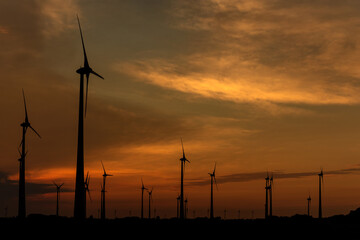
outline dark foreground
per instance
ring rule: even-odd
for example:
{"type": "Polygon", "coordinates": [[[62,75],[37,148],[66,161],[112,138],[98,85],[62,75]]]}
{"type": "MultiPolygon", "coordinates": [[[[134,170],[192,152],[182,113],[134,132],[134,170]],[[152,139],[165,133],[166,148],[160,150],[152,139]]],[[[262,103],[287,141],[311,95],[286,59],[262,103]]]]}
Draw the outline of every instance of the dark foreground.
{"type": "Polygon", "coordinates": [[[2,234],[8,233],[51,238],[68,237],[73,239],[76,236],[83,238],[86,237],[114,237],[122,239],[145,237],[152,239],[177,239],[181,237],[191,238],[198,237],[202,239],[209,237],[221,237],[221,239],[257,239],[264,237],[271,239],[321,239],[326,237],[346,239],[360,239],[360,211],[359,209],[347,215],[342,215],[321,219],[322,220],[302,215],[296,215],[292,217],[274,217],[268,220],[261,219],[249,220],[226,220],[216,219],[212,220],[204,218],[182,220],[174,219],[147,219],[131,218],[111,219],[103,221],[96,219],[87,219],[83,221],[78,221],[72,218],[38,215],[31,215],[22,221],[16,218],[0,218],[0,227],[2,234]]]}

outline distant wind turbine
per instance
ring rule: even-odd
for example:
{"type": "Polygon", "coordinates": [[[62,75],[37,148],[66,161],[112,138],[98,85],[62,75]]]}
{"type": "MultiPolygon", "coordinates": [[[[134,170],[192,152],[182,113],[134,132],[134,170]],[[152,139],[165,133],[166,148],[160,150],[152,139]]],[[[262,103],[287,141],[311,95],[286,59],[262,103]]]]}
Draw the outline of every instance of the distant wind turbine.
{"type": "Polygon", "coordinates": [[[75,196],[74,209],[74,217],[78,219],[86,219],[86,190],[84,178],[84,116],[84,76],[86,76],[86,90],[85,113],[85,117],[87,110],[87,104],[88,86],[90,73],[103,79],[99,74],[93,71],[89,65],[86,53],[82,32],[79,19],[77,16],[80,33],[83,51],[84,59],[84,66],[80,68],[76,71],[80,76],[80,84],[79,107],[78,137],[77,155],[76,176],[75,196]]]}
{"type": "Polygon", "coordinates": [[[207,173],[210,175],[211,179],[211,193],[210,210],[210,219],[213,219],[214,218],[214,214],[213,199],[213,182],[215,182],[217,188],[217,186],[215,174],[216,168],[216,164],[215,162],[214,168],[212,173],[207,173]]]}
{"type": "Polygon", "coordinates": [[[84,182],[84,187],[85,193],[87,192],[89,196],[90,202],[91,200],[90,190],[89,188],[90,176],[88,171],[84,182]]]}
{"type": "Polygon", "coordinates": [[[145,187],[143,183],[143,180],[141,179],[142,186],[141,188],[142,192],[141,199],[141,219],[143,219],[144,215],[143,209],[144,210],[143,202],[144,190],[149,190],[146,188],[145,187]]]}
{"type": "Polygon", "coordinates": [[[177,218],[179,218],[180,210],[179,211],[180,200],[181,198],[179,194],[177,198],[176,197],[177,201],[177,218]]]}
{"type": "Polygon", "coordinates": [[[324,181],[323,178],[323,171],[321,168],[321,172],[318,174],[319,178],[319,207],[318,212],[319,210],[318,216],[320,220],[322,217],[322,198],[321,200],[322,194],[322,185],[324,181]]]}
{"type": "Polygon", "coordinates": [[[149,198],[149,207],[148,212],[149,210],[148,214],[148,218],[151,219],[151,205],[152,197],[153,187],[149,192],[148,190],[149,198]]]}
{"type": "Polygon", "coordinates": [[[60,191],[61,187],[65,184],[63,183],[59,185],[58,185],[54,182],[52,183],[56,186],[57,194],[57,198],[56,211],[56,215],[58,218],[59,214],[59,207],[60,195],[60,191]]]}
{"type": "Polygon", "coordinates": [[[309,197],[307,199],[307,215],[310,216],[310,212],[311,198],[309,193],[309,197]]]}
{"type": "Polygon", "coordinates": [[[270,205],[269,212],[269,216],[272,217],[272,199],[273,185],[274,185],[273,182],[273,176],[271,176],[269,184],[269,198],[270,196],[269,201],[269,207],[270,205]]]}
{"type": "Polygon", "coordinates": [[[185,207],[185,211],[184,218],[187,219],[188,207],[188,201],[187,196],[184,202],[185,207]]]}
{"type": "Polygon", "coordinates": [[[180,158],[181,164],[181,184],[180,201],[180,219],[184,219],[184,191],[183,184],[184,176],[185,164],[186,162],[190,163],[191,162],[187,159],[186,159],[183,145],[182,138],[181,139],[182,149],[183,155],[181,159],[180,158]]]}
{"type": "Polygon", "coordinates": [[[105,213],[105,196],[106,188],[105,190],[106,177],[110,176],[114,176],[113,175],[107,174],[102,161],[101,162],[103,169],[104,173],[103,174],[103,183],[101,189],[101,219],[104,220],[106,218],[105,213]]]}
{"type": "Polygon", "coordinates": [[[25,218],[26,216],[26,209],[25,188],[25,161],[26,153],[25,146],[26,148],[25,142],[27,129],[30,128],[40,139],[41,137],[37,132],[31,125],[28,119],[28,116],[25,97],[24,90],[22,90],[23,97],[25,110],[25,120],[22,124],[21,122],[22,132],[22,140],[20,144],[19,148],[21,147],[20,159],[19,160],[20,165],[19,170],[19,188],[18,217],[21,218],[25,218]]]}
{"type": "Polygon", "coordinates": [[[267,219],[269,214],[269,201],[268,203],[269,199],[268,201],[269,197],[268,198],[269,193],[270,185],[269,179],[270,180],[268,173],[266,179],[265,177],[266,182],[265,191],[266,189],[265,209],[265,219],[267,219]]]}

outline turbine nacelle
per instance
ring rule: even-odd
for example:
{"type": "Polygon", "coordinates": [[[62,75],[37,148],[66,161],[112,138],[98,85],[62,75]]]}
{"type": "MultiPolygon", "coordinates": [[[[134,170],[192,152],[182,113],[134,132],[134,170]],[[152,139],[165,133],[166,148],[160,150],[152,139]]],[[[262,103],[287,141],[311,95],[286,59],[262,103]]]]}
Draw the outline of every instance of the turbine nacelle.
{"type": "Polygon", "coordinates": [[[84,67],[80,67],[76,72],[81,75],[86,75],[86,91],[85,110],[85,114],[86,116],[87,108],[87,102],[88,88],[89,78],[90,74],[93,74],[102,79],[104,79],[102,76],[92,70],[92,69],[89,65],[86,53],[83,37],[81,27],[79,18],[77,17],[78,23],[80,32],[82,45],[84,58],[84,67]]]}

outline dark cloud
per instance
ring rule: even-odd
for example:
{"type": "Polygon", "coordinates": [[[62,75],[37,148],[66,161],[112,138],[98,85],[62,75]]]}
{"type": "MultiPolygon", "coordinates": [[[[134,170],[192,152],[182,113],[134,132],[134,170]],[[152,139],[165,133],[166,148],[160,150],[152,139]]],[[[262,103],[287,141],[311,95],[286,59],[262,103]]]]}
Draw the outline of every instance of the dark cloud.
{"type": "MultiPolygon", "coordinates": [[[[1,203],[6,202],[11,200],[15,202],[18,197],[18,181],[14,180],[10,180],[9,177],[8,173],[2,172],[0,172],[0,201],[1,203]]],[[[26,182],[25,188],[26,190],[26,194],[29,196],[41,194],[52,193],[56,192],[56,187],[52,184],[37,183],[31,182],[26,182]]],[[[66,192],[73,191],[66,188],[62,188],[62,192],[66,192]]]]}
{"type": "MultiPolygon", "coordinates": [[[[218,175],[216,179],[218,184],[232,183],[237,182],[245,182],[257,180],[264,180],[268,175],[274,177],[274,179],[293,179],[306,177],[313,176],[317,176],[320,172],[292,172],[288,173],[284,172],[269,172],[263,171],[265,172],[242,173],[219,176],[218,175]]],[[[327,175],[336,175],[353,174],[357,174],[360,170],[360,168],[356,167],[354,168],[342,169],[338,170],[324,171],[324,178],[327,175]]],[[[207,180],[194,180],[190,181],[190,185],[208,185],[210,180],[206,179],[207,180]]]]}

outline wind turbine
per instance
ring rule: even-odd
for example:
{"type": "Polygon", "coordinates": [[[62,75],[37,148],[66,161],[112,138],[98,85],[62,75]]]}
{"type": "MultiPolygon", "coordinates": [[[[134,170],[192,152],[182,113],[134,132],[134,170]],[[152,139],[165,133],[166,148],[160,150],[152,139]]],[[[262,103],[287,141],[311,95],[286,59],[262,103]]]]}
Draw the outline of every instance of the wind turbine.
{"type": "Polygon", "coordinates": [[[80,83],[79,106],[79,111],[78,134],[77,159],[76,174],[75,196],[74,209],[74,217],[78,219],[86,219],[86,191],[84,179],[84,95],[84,76],[86,76],[86,91],[85,112],[85,116],[86,116],[88,88],[89,78],[90,74],[95,75],[103,79],[99,74],[93,71],[88,62],[81,28],[79,18],[77,17],[80,33],[83,51],[84,59],[84,66],[79,68],[76,72],[80,75],[80,83]]]}
{"type": "Polygon", "coordinates": [[[207,173],[210,175],[211,179],[211,193],[210,210],[210,219],[213,219],[214,217],[213,199],[213,182],[215,182],[217,188],[217,185],[215,175],[216,167],[216,163],[215,163],[213,172],[211,173],[207,173]]]}
{"type": "Polygon", "coordinates": [[[187,162],[191,163],[190,162],[187,158],[186,160],[183,144],[182,139],[181,137],[181,140],[183,156],[184,157],[180,158],[181,164],[181,184],[180,201],[180,219],[184,219],[184,194],[183,183],[184,177],[185,163],[187,162]]]}
{"type": "Polygon", "coordinates": [[[269,212],[268,195],[270,187],[269,182],[270,179],[268,173],[266,179],[265,177],[266,182],[266,186],[265,187],[266,193],[265,208],[265,219],[269,218],[268,217],[269,212]]]}
{"type": "Polygon", "coordinates": [[[105,220],[105,196],[106,188],[105,190],[106,177],[110,176],[114,176],[113,175],[107,174],[104,167],[102,160],[101,162],[103,169],[104,173],[103,174],[103,182],[101,190],[101,219],[104,220],[105,220]]]}
{"type": "Polygon", "coordinates": [[[269,206],[270,204],[269,212],[269,216],[272,217],[272,198],[273,182],[273,174],[270,179],[269,186],[269,198],[270,196],[269,201],[269,206]]]}
{"type": "Polygon", "coordinates": [[[143,204],[143,200],[144,190],[149,190],[146,188],[145,187],[143,183],[143,181],[141,178],[142,187],[141,188],[142,192],[141,199],[141,219],[143,219],[143,208],[144,210],[143,204]]]}
{"type": "Polygon", "coordinates": [[[307,207],[307,215],[310,216],[310,210],[311,198],[309,193],[309,197],[307,199],[307,204],[308,202],[307,207]]]}
{"type": "Polygon", "coordinates": [[[59,206],[60,194],[60,190],[64,183],[60,184],[62,185],[57,185],[54,181],[53,183],[56,187],[57,193],[57,198],[56,211],[56,215],[58,218],[59,214],[59,206]]]}
{"type": "Polygon", "coordinates": [[[320,170],[322,171],[318,174],[319,178],[319,214],[318,216],[320,220],[322,217],[322,199],[321,201],[322,193],[321,188],[324,181],[323,180],[323,169],[320,170]]]}
{"type": "Polygon", "coordinates": [[[22,131],[22,140],[20,144],[19,148],[21,147],[21,154],[19,149],[20,156],[20,159],[18,159],[20,164],[19,169],[19,192],[18,213],[18,217],[21,218],[25,218],[26,216],[26,209],[25,188],[25,156],[26,158],[25,142],[27,129],[30,128],[40,139],[41,137],[37,132],[31,125],[28,119],[27,109],[26,105],[26,101],[25,97],[24,90],[22,90],[23,97],[25,110],[25,119],[23,123],[21,123],[22,131]]]}
{"type": "Polygon", "coordinates": [[[148,218],[151,219],[151,203],[152,197],[153,187],[149,192],[148,190],[149,198],[149,211],[148,218]]]}
{"type": "Polygon", "coordinates": [[[84,187],[85,193],[88,192],[89,198],[91,202],[90,190],[89,187],[90,177],[89,172],[88,170],[84,183],[84,187]]]}
{"type": "Polygon", "coordinates": [[[185,211],[184,218],[187,219],[188,207],[188,201],[187,196],[184,202],[185,204],[185,211]]]}
{"type": "Polygon", "coordinates": [[[180,198],[181,198],[179,194],[177,198],[176,197],[177,201],[177,218],[179,218],[179,212],[180,198]]]}

